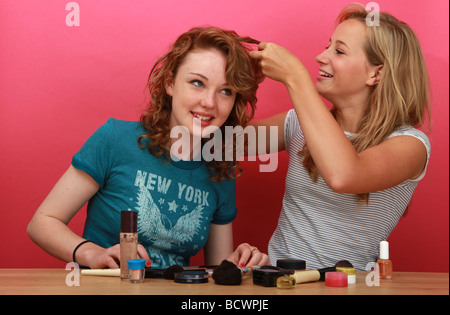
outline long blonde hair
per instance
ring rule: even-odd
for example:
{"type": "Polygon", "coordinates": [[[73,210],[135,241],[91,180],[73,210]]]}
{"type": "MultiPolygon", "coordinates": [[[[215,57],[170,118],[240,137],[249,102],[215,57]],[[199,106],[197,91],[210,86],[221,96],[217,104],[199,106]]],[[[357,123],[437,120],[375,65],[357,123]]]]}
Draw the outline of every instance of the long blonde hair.
{"type": "MultiPolygon", "coordinates": [[[[404,125],[410,125],[417,128],[422,127],[428,116],[428,126],[430,126],[431,116],[429,94],[429,83],[427,70],[418,39],[410,27],[405,23],[385,12],[379,12],[379,25],[367,26],[367,40],[364,48],[369,61],[373,66],[384,65],[380,81],[373,89],[368,101],[367,109],[360,124],[357,134],[351,141],[357,152],[361,152],[384,141],[394,130],[404,125]]],[[[369,12],[361,4],[350,4],[343,9],[336,20],[337,24],[350,19],[356,19],[364,23],[369,12]]],[[[306,144],[300,154],[303,158],[303,164],[312,179],[317,182],[318,172],[306,144]]],[[[358,201],[369,201],[369,193],[357,195],[358,201]]],[[[335,109],[333,108],[332,113],[336,117],[335,109]]]]}

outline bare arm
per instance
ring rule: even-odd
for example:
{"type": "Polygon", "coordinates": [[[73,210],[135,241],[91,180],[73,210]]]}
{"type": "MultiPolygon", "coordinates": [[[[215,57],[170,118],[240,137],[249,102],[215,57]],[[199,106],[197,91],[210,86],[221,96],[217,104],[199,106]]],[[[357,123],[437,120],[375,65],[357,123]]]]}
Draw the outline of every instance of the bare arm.
{"type": "Polygon", "coordinates": [[[218,265],[225,259],[233,252],[233,239],[232,222],[224,225],[210,224],[210,229],[209,233],[208,240],[204,248],[204,259],[206,265],[218,265]]]}
{"type": "MultiPolygon", "coordinates": [[[[99,185],[85,172],[70,166],[57,183],[37,210],[29,224],[27,229],[27,233],[34,242],[48,253],[64,261],[69,262],[73,260],[72,256],[74,248],[84,239],[73,232],[67,225],[70,220],[99,189],[99,185]]],[[[76,251],[76,260],[78,264],[95,268],[101,268],[105,267],[118,268],[116,261],[119,257],[120,250],[119,245],[106,249],[92,243],[85,243],[76,251]]],[[[148,254],[142,246],[138,248],[140,257],[149,260],[148,254]]]]}
{"type": "Polygon", "coordinates": [[[425,166],[427,155],[425,146],[416,138],[405,136],[394,137],[364,151],[360,153],[356,151],[320,97],[308,72],[299,59],[285,49],[274,44],[262,43],[260,47],[261,51],[251,51],[253,57],[260,60],[264,75],[281,82],[286,86],[289,93],[309,149],[320,174],[330,188],[341,193],[363,193],[381,190],[394,186],[408,179],[416,178],[423,170],[425,166]]]}
{"type": "MultiPolygon", "coordinates": [[[[37,210],[28,226],[27,231],[31,239],[48,253],[64,261],[72,261],[72,254],[73,250],[83,239],[70,230],[67,225],[70,220],[89,199],[96,193],[99,188],[98,184],[87,174],[71,166],[63,175],[37,210]]],[[[82,246],[88,246],[88,244],[82,246]]]]}
{"type": "Polygon", "coordinates": [[[249,124],[255,126],[257,131],[261,127],[266,127],[266,153],[270,153],[269,149],[274,146],[270,141],[277,141],[277,152],[285,150],[284,135],[284,125],[285,119],[287,115],[287,111],[282,113],[278,114],[268,118],[256,121],[253,121],[249,124]],[[277,128],[277,137],[271,136],[270,127],[273,127],[277,128]]]}
{"type": "Polygon", "coordinates": [[[204,248],[205,265],[219,265],[225,258],[238,266],[244,266],[267,265],[269,262],[267,254],[260,252],[257,248],[246,243],[240,244],[233,253],[233,238],[232,223],[221,225],[211,224],[208,240],[204,248]]]}

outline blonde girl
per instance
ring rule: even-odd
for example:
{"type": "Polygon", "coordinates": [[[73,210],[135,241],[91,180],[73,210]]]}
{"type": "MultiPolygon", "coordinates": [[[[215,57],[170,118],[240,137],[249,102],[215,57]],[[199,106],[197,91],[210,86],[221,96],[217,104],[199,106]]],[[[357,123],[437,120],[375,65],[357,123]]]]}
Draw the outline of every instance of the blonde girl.
{"type": "Polygon", "coordinates": [[[300,60],[284,48],[271,43],[261,43],[258,51],[252,52],[252,57],[259,61],[265,75],[284,84],[288,90],[294,109],[266,120],[254,123],[258,125],[277,125],[283,128],[279,140],[279,150],[286,149],[290,156],[283,205],[278,224],[269,244],[269,257],[272,263],[281,258],[301,258],[306,260],[309,267],[316,268],[331,266],[340,260],[348,260],[359,269],[364,269],[368,263],[377,260],[379,241],[387,239],[406,209],[419,180],[423,178],[430,153],[430,142],[424,132],[418,130],[430,116],[427,70],[418,40],[409,26],[387,13],[380,12],[379,26],[367,26],[366,19],[368,13],[362,5],[353,4],[344,8],[337,19],[337,25],[325,50],[316,57],[318,65],[317,80],[315,84],[300,60]],[[327,99],[332,105],[331,111],[320,97],[327,99]]]}

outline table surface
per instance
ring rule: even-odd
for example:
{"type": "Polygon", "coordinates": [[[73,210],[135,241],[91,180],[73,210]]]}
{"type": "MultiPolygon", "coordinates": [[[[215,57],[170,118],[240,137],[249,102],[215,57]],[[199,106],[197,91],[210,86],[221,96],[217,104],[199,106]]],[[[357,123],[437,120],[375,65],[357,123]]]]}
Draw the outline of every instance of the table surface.
{"type": "Polygon", "coordinates": [[[244,277],[241,285],[233,286],[216,285],[211,277],[208,283],[198,284],[188,284],[176,283],[172,280],[158,279],[145,279],[144,283],[134,284],[116,277],[80,275],[79,286],[68,286],[65,279],[74,282],[73,270],[57,269],[0,269],[0,295],[18,295],[23,294],[32,295],[37,294],[41,295],[54,294],[59,295],[88,294],[129,295],[127,294],[139,295],[143,294],[150,295],[394,295],[398,294],[407,295],[449,295],[449,273],[434,273],[394,272],[392,280],[380,279],[379,286],[368,286],[365,279],[369,272],[357,271],[357,283],[342,288],[326,286],[324,282],[315,282],[298,284],[294,289],[279,289],[275,287],[265,287],[254,285],[251,277],[244,277]]]}

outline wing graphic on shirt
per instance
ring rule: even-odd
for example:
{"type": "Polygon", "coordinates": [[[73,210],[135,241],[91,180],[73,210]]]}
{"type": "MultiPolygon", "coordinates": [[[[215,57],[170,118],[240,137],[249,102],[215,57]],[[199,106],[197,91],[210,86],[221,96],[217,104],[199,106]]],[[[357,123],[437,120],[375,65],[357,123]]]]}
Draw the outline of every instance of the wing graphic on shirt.
{"type": "Polygon", "coordinates": [[[152,255],[159,256],[162,261],[164,260],[161,250],[170,251],[173,245],[181,245],[187,242],[192,241],[194,237],[198,232],[201,226],[203,205],[198,205],[190,212],[180,217],[174,226],[165,214],[163,214],[158,206],[155,202],[151,193],[145,186],[139,186],[139,190],[137,198],[137,207],[134,208],[138,211],[138,233],[143,237],[148,239],[153,242],[152,255]]]}
{"type": "Polygon", "coordinates": [[[204,207],[201,205],[197,205],[195,209],[185,215],[180,217],[173,228],[168,232],[174,239],[178,240],[178,245],[184,243],[188,242],[193,240],[193,237],[197,234],[199,230],[201,225],[202,211],[204,207]]]}

